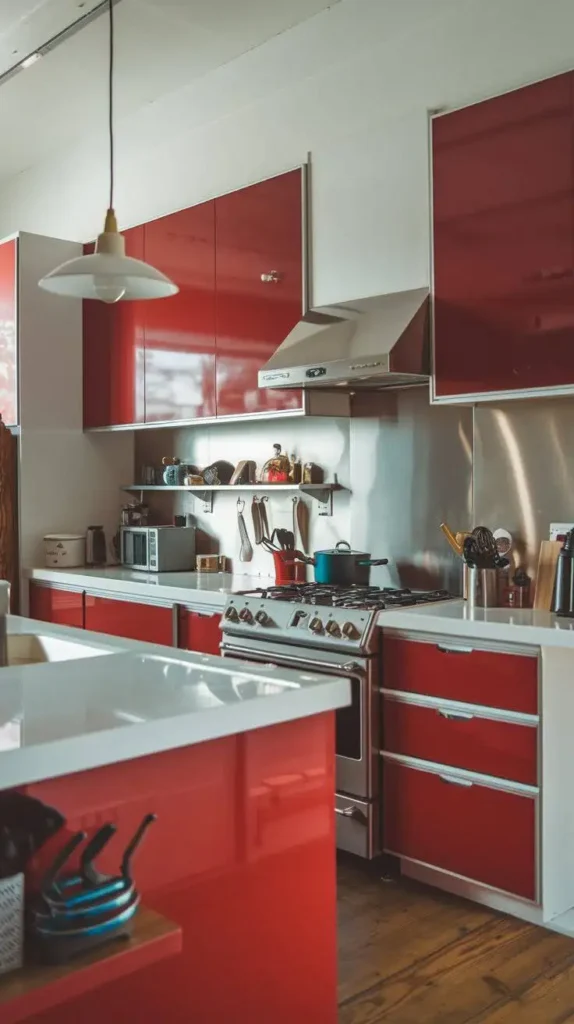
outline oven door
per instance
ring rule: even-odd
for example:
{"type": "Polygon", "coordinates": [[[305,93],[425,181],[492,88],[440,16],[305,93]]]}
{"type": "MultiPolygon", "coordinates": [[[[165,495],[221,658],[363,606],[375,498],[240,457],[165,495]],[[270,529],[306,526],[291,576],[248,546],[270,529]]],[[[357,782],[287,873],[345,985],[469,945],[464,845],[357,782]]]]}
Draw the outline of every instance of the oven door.
{"type": "Polygon", "coordinates": [[[220,649],[223,657],[233,657],[242,660],[275,665],[299,671],[310,670],[315,673],[348,677],[351,687],[351,704],[336,711],[336,784],[338,790],[369,801],[378,796],[379,762],[378,753],[379,745],[378,726],[379,722],[378,705],[379,696],[375,678],[376,658],[355,658],[350,654],[328,651],[304,649],[258,640],[255,648],[225,633],[220,649]]]}
{"type": "Polygon", "coordinates": [[[139,570],[149,570],[149,533],[147,529],[122,528],[121,533],[121,561],[124,566],[139,570]]]}
{"type": "Polygon", "coordinates": [[[335,804],[337,847],[368,859],[381,853],[379,815],[379,790],[380,760],[378,755],[379,695],[375,677],[377,658],[354,658],[350,655],[328,651],[304,649],[258,640],[257,645],[253,647],[225,633],[220,649],[222,656],[236,658],[244,662],[261,663],[295,670],[339,676],[349,679],[352,699],[350,706],[336,710],[336,783],[335,804]]]}

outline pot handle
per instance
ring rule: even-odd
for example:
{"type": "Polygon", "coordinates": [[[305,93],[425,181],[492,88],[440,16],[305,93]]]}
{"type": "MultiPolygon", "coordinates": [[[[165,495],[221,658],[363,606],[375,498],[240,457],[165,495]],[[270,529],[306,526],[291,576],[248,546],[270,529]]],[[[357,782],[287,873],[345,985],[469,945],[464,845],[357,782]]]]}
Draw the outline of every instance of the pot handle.
{"type": "Polygon", "coordinates": [[[339,549],[343,548],[349,550],[347,551],[351,551],[351,546],[348,542],[344,541],[338,541],[335,546],[335,550],[339,551],[339,549]]]}
{"type": "Polygon", "coordinates": [[[377,566],[386,565],[389,563],[389,559],[370,559],[368,560],[364,560],[357,562],[357,565],[364,566],[377,566]]]}

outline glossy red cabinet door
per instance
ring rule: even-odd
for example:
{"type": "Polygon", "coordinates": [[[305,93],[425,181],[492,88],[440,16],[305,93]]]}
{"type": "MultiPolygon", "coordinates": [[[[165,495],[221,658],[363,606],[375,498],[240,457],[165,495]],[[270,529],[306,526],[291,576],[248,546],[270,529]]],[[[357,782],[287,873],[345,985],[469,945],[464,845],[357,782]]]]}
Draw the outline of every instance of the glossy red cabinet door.
{"type": "Polygon", "coordinates": [[[384,750],[389,752],[472,771],[530,785],[537,786],[537,748],[538,732],[536,727],[482,718],[467,712],[459,712],[423,706],[385,697],[383,703],[383,718],[384,750]]]}
{"type": "Polygon", "coordinates": [[[221,614],[207,614],[195,612],[187,609],[181,609],[179,620],[179,646],[187,650],[219,656],[221,639],[221,614]]]}
{"type": "Polygon", "coordinates": [[[536,896],[535,817],[535,801],[532,797],[514,794],[478,785],[457,784],[452,777],[436,775],[386,760],[383,767],[383,789],[384,847],[386,851],[418,861],[532,900],[536,896]]]}
{"type": "Polygon", "coordinates": [[[433,119],[432,128],[434,277],[434,346],[435,392],[437,397],[570,385],[574,385],[574,160],[573,75],[566,74],[433,119]]]}
{"type": "Polygon", "coordinates": [[[221,416],[301,408],[301,392],[258,389],[258,372],[300,319],[302,308],[302,189],[301,170],[296,170],[216,199],[216,367],[217,415],[221,416]],[[262,275],[276,275],[277,280],[263,281],[262,275]]]}
{"type": "Polygon", "coordinates": [[[29,593],[29,613],[31,618],[53,623],[80,628],[84,628],[84,591],[73,591],[42,585],[31,581],[29,593]]]}
{"type": "Polygon", "coordinates": [[[172,609],[140,603],[104,598],[86,594],[85,599],[85,629],[144,642],[173,646],[172,609]]]}
{"type": "Polygon", "coordinates": [[[464,649],[464,642],[453,641],[452,646],[385,636],[383,642],[382,684],[386,690],[404,691],[536,715],[538,704],[538,658],[479,650],[464,649]]]}
{"type": "Polygon", "coordinates": [[[18,401],[16,315],[16,286],[17,244],[16,240],[10,240],[0,244],[0,414],[5,424],[10,426],[18,424],[18,401]]]}
{"type": "Polygon", "coordinates": [[[145,418],[147,422],[215,417],[215,203],[209,202],[165,217],[145,225],[145,259],[175,281],[181,291],[175,296],[147,303],[145,325],[145,418]]]}
{"type": "MultiPolygon", "coordinates": [[[[144,315],[147,303],[140,301],[128,301],[109,304],[95,300],[83,300],[84,398],[84,426],[88,428],[144,422],[144,315]]],[[[144,231],[142,226],[124,231],[127,255],[140,259],[144,259],[144,231]]],[[[93,245],[84,247],[86,252],[93,251],[93,245]]]]}

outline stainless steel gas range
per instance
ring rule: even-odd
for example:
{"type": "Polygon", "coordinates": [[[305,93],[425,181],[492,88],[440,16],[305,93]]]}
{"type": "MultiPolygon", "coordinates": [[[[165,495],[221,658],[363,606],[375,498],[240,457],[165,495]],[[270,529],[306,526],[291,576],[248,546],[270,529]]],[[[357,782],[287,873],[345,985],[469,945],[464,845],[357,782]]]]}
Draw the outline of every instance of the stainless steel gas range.
{"type": "Polygon", "coordinates": [[[413,605],[448,599],[447,591],[418,592],[372,587],[337,587],[311,583],[271,587],[231,596],[227,599],[223,617],[222,655],[330,675],[344,676],[350,680],[352,698],[351,705],[336,712],[336,785],[337,847],[369,859],[381,851],[380,820],[380,757],[382,725],[379,706],[380,632],[376,627],[377,612],[392,607],[413,605]]]}

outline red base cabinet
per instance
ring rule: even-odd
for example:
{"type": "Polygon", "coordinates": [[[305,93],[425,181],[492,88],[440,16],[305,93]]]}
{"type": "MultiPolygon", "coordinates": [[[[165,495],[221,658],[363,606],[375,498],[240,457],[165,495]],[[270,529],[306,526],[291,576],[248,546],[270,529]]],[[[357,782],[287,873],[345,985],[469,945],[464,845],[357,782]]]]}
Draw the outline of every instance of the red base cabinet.
{"type": "Polygon", "coordinates": [[[574,387],[574,139],[573,75],[568,73],[432,119],[434,284],[434,386],[436,398],[569,386],[574,387]]]}
{"type": "Polygon", "coordinates": [[[469,712],[459,712],[409,703],[385,696],[383,704],[384,749],[389,752],[447,765],[537,787],[537,757],[538,731],[535,726],[498,721],[477,716],[469,712]]]}
{"type": "Polygon", "coordinates": [[[440,775],[385,759],[383,767],[383,795],[384,847],[388,852],[438,868],[530,900],[536,899],[536,803],[534,797],[507,792],[457,779],[447,774],[440,775]]]}
{"type": "Polygon", "coordinates": [[[29,613],[31,618],[53,623],[80,628],[84,628],[84,593],[80,591],[65,590],[39,584],[31,581],[29,591],[29,613]]]}
{"type": "Polygon", "coordinates": [[[221,615],[217,613],[212,614],[200,613],[186,609],[180,609],[179,616],[179,646],[184,649],[210,655],[220,656],[221,632],[221,615]]]}
{"type": "Polygon", "coordinates": [[[173,618],[171,608],[105,598],[86,594],[85,601],[85,628],[89,630],[140,641],[171,646],[173,645],[173,618]]]}
{"type": "MultiPolygon", "coordinates": [[[[121,1024],[126,1018],[142,1024],[337,1024],[335,838],[333,804],[334,782],[334,715],[326,714],[32,785],[25,791],[57,809],[66,817],[65,836],[84,828],[90,835],[106,821],[116,823],[118,834],[103,851],[97,865],[105,872],[116,875],[126,841],[147,812],[158,814],[134,859],[134,875],[143,905],[182,926],[183,952],[122,979],[114,980],[88,995],[68,1000],[63,990],[61,1005],[33,1017],[40,1024],[121,1024]]],[[[37,879],[62,843],[63,834],[46,844],[34,866],[37,879]]]]}
{"type": "Polygon", "coordinates": [[[385,636],[383,644],[383,666],[382,685],[387,690],[404,691],[535,715],[538,707],[538,661],[536,657],[508,654],[492,651],[464,649],[464,642],[453,641],[451,646],[431,642],[415,641],[385,636]]]}

